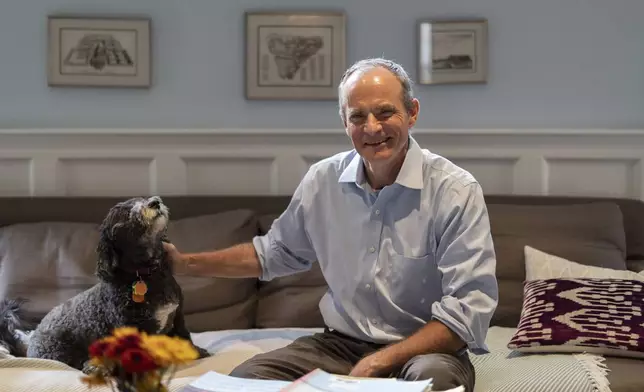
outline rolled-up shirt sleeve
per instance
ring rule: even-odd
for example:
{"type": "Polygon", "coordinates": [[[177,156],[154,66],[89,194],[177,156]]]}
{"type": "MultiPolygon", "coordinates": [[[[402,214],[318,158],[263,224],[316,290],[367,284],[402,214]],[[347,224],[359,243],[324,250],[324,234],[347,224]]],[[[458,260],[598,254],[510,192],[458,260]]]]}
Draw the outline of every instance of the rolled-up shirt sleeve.
{"type": "Polygon", "coordinates": [[[261,266],[260,280],[267,281],[277,277],[289,275],[309,270],[317,258],[305,227],[306,190],[311,180],[310,170],[295,191],[287,207],[281,215],[274,221],[266,234],[254,237],[252,241],[261,266]]]}
{"type": "Polygon", "coordinates": [[[490,352],[485,342],[490,323],[498,303],[498,285],[496,277],[496,258],[487,209],[480,184],[473,182],[464,187],[454,190],[453,198],[443,205],[443,213],[439,223],[441,228],[437,245],[437,266],[442,275],[443,298],[432,305],[433,317],[447,326],[462,339],[473,354],[484,354],[490,352]]]}

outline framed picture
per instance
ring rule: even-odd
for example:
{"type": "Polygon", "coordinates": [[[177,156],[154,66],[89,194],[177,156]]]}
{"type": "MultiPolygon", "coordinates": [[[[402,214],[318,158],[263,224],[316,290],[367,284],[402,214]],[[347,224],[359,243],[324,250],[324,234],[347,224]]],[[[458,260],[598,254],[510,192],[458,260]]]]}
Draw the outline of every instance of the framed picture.
{"type": "Polygon", "coordinates": [[[54,86],[132,87],[145,88],[151,85],[150,20],[145,18],[121,18],[49,16],[48,21],[48,85],[54,86]]]}
{"type": "Polygon", "coordinates": [[[488,57],[487,19],[477,20],[423,21],[419,22],[418,39],[418,84],[474,83],[487,83],[488,57]]]}
{"type": "Polygon", "coordinates": [[[246,12],[245,17],[246,39],[245,72],[245,95],[247,99],[318,100],[328,100],[337,99],[337,88],[346,65],[346,38],[345,15],[341,12],[304,12],[300,13],[276,12],[246,12]]]}

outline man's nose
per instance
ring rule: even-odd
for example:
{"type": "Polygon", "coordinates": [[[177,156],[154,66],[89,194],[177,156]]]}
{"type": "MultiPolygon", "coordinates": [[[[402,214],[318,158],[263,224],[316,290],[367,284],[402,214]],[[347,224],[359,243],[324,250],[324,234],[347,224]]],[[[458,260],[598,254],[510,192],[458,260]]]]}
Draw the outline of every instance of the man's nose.
{"type": "Polygon", "coordinates": [[[379,132],[381,129],[381,125],[377,118],[372,114],[370,113],[367,117],[365,124],[365,130],[368,132],[379,132]]]}

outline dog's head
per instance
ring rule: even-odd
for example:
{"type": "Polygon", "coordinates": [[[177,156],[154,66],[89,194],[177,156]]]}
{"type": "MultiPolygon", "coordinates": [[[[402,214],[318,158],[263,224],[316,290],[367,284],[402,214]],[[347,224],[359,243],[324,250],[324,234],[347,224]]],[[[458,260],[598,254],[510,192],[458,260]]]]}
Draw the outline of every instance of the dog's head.
{"type": "Polygon", "coordinates": [[[162,241],[166,239],[167,226],[169,219],[169,211],[158,195],[147,198],[139,197],[130,199],[116,204],[109,210],[100,227],[99,242],[97,248],[98,257],[97,272],[98,277],[104,280],[109,280],[121,271],[122,275],[135,274],[140,271],[158,268],[164,260],[164,253],[162,241]]]}

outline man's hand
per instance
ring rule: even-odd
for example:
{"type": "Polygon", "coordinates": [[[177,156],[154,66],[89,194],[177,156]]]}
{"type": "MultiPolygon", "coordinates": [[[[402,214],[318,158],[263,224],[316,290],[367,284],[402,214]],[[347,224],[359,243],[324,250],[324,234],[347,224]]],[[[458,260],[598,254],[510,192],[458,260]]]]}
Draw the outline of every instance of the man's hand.
{"type": "Polygon", "coordinates": [[[464,342],[453,332],[443,324],[435,320],[432,320],[414,334],[399,342],[388,346],[365,357],[357,363],[349,375],[357,377],[388,377],[395,371],[396,371],[415,356],[432,353],[453,353],[465,346],[464,342]]]}
{"type": "Polygon", "coordinates": [[[380,352],[376,352],[365,357],[358,362],[350,372],[349,376],[356,377],[388,377],[392,370],[393,364],[389,363],[384,355],[380,352]]]}
{"type": "Polygon", "coordinates": [[[172,265],[175,272],[180,274],[185,272],[186,264],[182,255],[174,245],[168,242],[162,242],[165,251],[167,255],[168,260],[172,265]]]}

